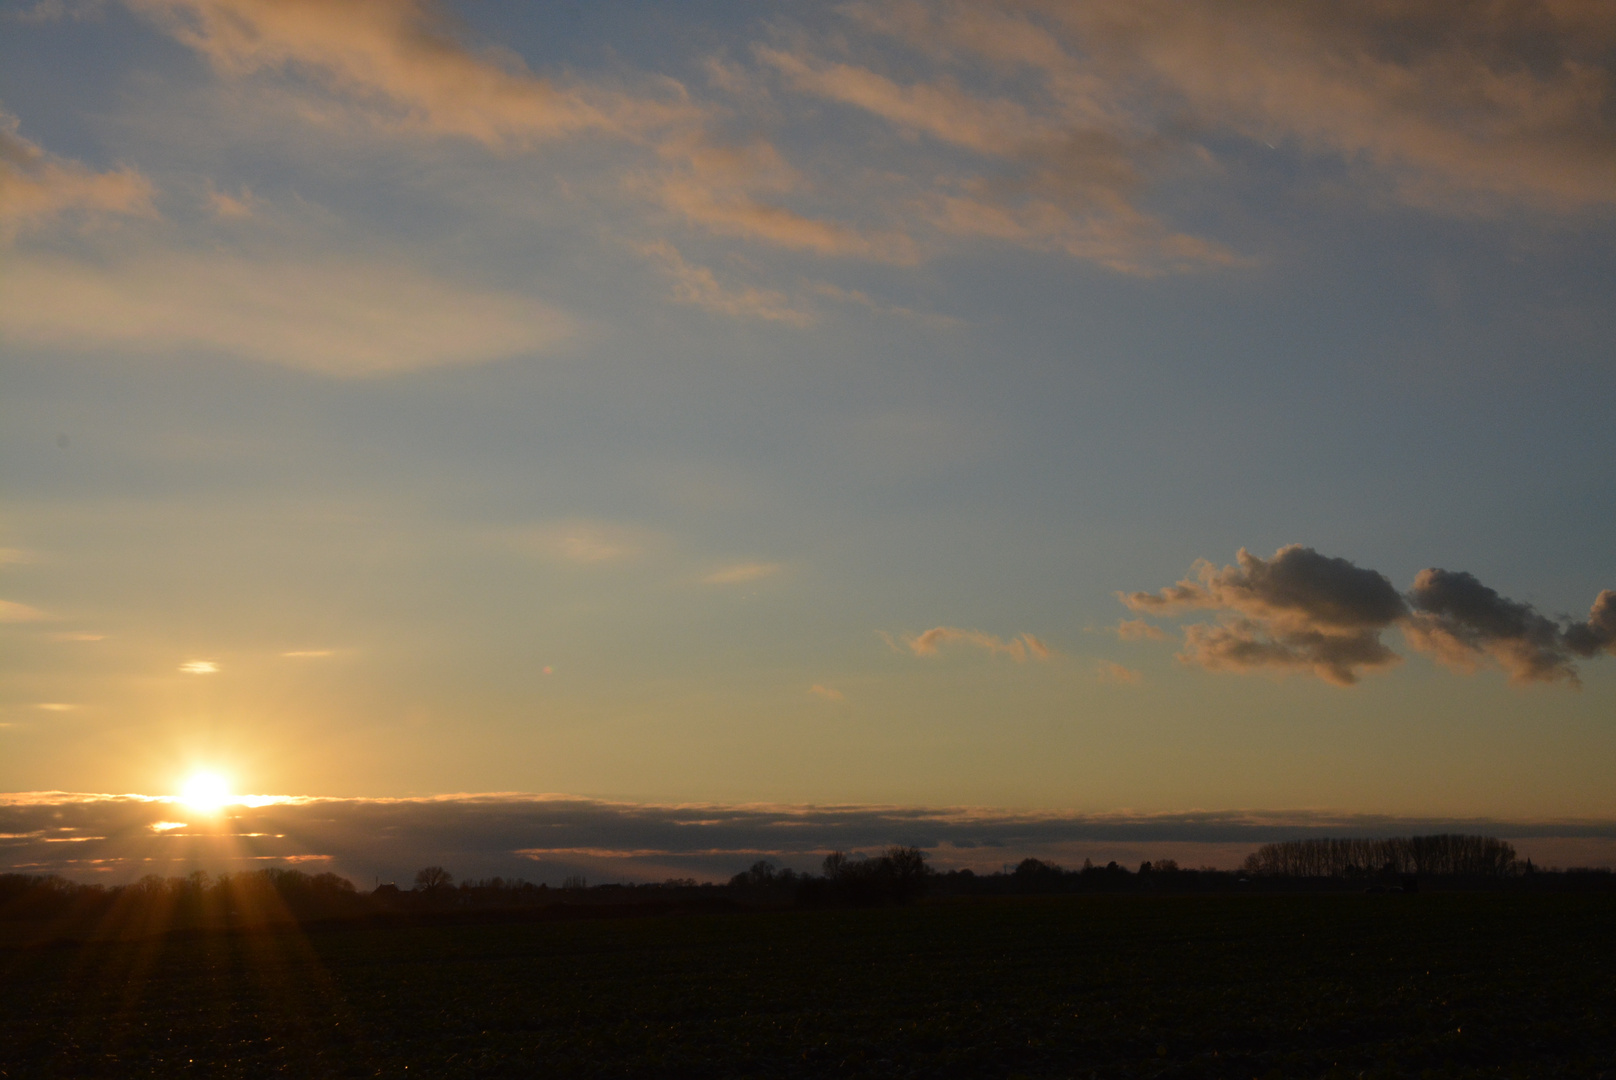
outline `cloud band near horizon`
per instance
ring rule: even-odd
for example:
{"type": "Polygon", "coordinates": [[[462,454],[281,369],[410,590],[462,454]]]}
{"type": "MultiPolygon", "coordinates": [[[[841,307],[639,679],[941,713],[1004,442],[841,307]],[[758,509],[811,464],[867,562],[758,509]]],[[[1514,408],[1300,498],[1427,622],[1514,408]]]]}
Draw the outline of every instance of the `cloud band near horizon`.
{"type": "Polygon", "coordinates": [[[1616,861],[1616,821],[1518,821],[1330,813],[1323,811],[1195,811],[1155,814],[1024,811],[986,808],[873,805],[692,804],[627,803],[560,795],[489,794],[385,799],[292,797],[230,807],[211,819],[167,798],[49,792],[0,795],[0,872],[61,874],[81,880],[116,882],[203,869],[216,874],[276,865],[335,871],[365,886],[378,879],[405,881],[422,865],[443,864],[462,877],[500,875],[556,884],[578,872],[599,880],[725,879],[759,859],[813,871],[828,851],[874,852],[894,843],[920,847],[943,869],[968,866],[986,872],[1030,856],[1071,862],[1170,857],[1188,865],[1235,866],[1247,851],[1270,841],[1326,836],[1385,836],[1448,832],[1483,833],[1510,840],[1545,864],[1560,850],[1566,860],[1616,861]]]}

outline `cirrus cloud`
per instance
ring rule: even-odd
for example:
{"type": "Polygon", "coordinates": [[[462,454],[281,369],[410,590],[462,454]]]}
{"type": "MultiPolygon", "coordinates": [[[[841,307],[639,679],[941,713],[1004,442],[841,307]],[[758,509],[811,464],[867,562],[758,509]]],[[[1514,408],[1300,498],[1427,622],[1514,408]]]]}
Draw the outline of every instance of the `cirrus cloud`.
{"type": "Polygon", "coordinates": [[[990,655],[1003,655],[1020,664],[1030,658],[1041,661],[1050,659],[1053,650],[1034,635],[1026,633],[1006,639],[984,632],[948,626],[938,626],[905,639],[905,644],[913,655],[923,657],[936,656],[944,645],[963,644],[987,651],[990,655]]]}

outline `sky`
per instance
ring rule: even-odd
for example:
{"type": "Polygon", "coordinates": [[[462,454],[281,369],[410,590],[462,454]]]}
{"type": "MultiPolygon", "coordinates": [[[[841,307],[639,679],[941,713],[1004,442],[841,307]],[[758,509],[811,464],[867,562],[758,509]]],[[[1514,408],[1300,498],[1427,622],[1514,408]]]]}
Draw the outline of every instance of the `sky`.
{"type": "MultiPolygon", "coordinates": [[[[679,841],[684,869],[850,843],[986,843],[957,823],[995,821],[994,844],[1079,858],[1081,844],[1243,844],[1293,830],[1470,827],[1581,844],[1566,859],[1616,863],[1616,303],[1616,12],[1596,4],[1271,2],[495,4],[420,0],[14,0],[0,5],[0,786],[0,864],[124,874],[135,855],[52,840],[40,814],[135,814],[70,828],[178,840],[157,802],[206,768],[233,787],[358,816],[405,805],[453,818],[460,851],[492,792],[528,816],[478,842],[500,866],[561,847],[649,875],[671,866],[648,819],[789,821],[814,839],[782,847],[775,834],[679,841]],[[540,841],[557,806],[585,807],[620,824],[558,844],[540,841]]],[[[276,857],[337,858],[334,834],[317,831],[276,857]]]]}

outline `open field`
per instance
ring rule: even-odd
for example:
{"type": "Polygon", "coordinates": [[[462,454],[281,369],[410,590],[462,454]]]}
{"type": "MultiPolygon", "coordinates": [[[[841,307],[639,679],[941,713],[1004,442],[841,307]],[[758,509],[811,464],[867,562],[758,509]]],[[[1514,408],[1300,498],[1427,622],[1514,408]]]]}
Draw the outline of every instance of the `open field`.
{"type": "Polygon", "coordinates": [[[1616,1076],[1616,901],[1600,895],[1419,894],[1414,896],[1064,897],[942,902],[907,908],[386,927],[338,926],[0,950],[0,1075],[15,1077],[194,1075],[397,1076],[1098,1076],[1103,1077],[1616,1076]]]}

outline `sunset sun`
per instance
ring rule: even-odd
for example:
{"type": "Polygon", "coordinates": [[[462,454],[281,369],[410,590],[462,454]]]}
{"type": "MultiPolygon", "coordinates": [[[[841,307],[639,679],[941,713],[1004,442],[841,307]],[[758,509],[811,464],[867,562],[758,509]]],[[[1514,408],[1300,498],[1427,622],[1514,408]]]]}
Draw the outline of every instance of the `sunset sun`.
{"type": "Polygon", "coordinates": [[[215,812],[231,800],[230,786],[226,778],[217,773],[209,771],[198,771],[190,776],[184,783],[180,797],[185,804],[194,809],[203,812],[215,812]]]}

